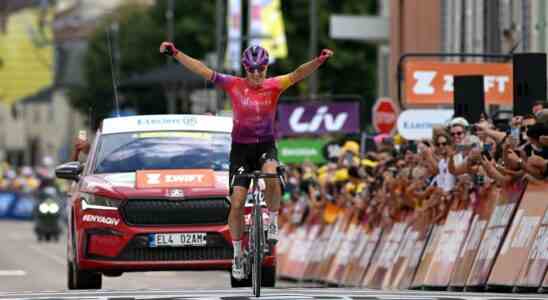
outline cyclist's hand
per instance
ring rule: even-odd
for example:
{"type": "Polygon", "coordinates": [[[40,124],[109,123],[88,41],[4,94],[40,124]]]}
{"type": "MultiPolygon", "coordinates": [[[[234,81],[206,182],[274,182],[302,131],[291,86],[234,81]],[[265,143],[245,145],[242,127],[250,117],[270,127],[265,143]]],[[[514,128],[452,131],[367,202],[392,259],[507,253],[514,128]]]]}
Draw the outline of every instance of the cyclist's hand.
{"type": "Polygon", "coordinates": [[[322,50],[318,58],[322,63],[326,61],[326,60],[332,56],[333,56],[334,52],[331,50],[326,48],[322,50]]]}
{"type": "Polygon", "coordinates": [[[172,42],[162,42],[160,46],[160,53],[172,56],[174,57],[179,51],[172,42]]]}

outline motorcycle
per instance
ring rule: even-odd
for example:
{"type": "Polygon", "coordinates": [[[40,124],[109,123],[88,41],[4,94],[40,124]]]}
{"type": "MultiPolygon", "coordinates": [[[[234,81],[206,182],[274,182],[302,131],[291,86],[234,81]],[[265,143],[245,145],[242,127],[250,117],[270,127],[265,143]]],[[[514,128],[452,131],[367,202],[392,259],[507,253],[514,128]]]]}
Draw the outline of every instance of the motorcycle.
{"type": "Polygon", "coordinates": [[[52,187],[46,187],[39,191],[35,208],[34,229],[38,241],[52,241],[50,240],[58,241],[61,233],[61,224],[60,219],[62,219],[61,198],[56,188],[52,187]]]}

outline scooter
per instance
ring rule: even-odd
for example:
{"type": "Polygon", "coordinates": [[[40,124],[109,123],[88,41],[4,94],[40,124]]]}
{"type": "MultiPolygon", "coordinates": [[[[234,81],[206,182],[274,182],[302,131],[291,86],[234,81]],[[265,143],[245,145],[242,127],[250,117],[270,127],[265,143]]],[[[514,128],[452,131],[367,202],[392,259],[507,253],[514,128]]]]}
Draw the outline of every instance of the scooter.
{"type": "Polygon", "coordinates": [[[61,217],[61,205],[60,196],[56,188],[52,187],[46,187],[38,193],[36,206],[35,208],[34,229],[38,241],[52,241],[50,240],[58,241],[61,233],[61,225],[60,221],[61,217]]]}

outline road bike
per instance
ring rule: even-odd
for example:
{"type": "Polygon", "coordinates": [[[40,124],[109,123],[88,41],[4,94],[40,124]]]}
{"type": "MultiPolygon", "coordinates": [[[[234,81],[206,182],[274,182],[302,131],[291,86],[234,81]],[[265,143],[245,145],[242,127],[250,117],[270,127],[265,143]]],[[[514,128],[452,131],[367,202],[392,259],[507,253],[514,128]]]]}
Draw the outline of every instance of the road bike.
{"type": "MultiPolygon", "coordinates": [[[[252,190],[251,215],[249,229],[249,235],[247,247],[244,246],[244,268],[247,278],[251,275],[251,284],[254,297],[260,297],[262,273],[262,264],[264,255],[268,250],[266,240],[266,235],[263,224],[263,216],[260,193],[258,188],[260,179],[278,179],[283,190],[285,183],[283,175],[285,171],[283,167],[277,167],[277,173],[264,173],[260,171],[235,175],[237,177],[242,177],[251,179],[252,190]]],[[[268,245],[271,247],[274,245],[268,245]]]]}

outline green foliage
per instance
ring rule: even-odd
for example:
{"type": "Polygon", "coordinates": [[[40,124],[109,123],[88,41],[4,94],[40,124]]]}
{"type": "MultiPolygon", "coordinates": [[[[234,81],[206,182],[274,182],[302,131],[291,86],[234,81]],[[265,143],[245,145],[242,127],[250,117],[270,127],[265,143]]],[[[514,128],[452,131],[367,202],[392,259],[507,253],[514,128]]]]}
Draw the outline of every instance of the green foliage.
{"type": "MultiPolygon", "coordinates": [[[[119,22],[120,72],[118,78],[123,81],[132,75],[145,72],[165,64],[165,57],[158,54],[158,46],[166,37],[166,26],[165,13],[167,1],[163,0],[148,8],[128,4],[121,7],[112,15],[103,20],[89,41],[89,49],[83,65],[87,86],[72,90],[70,94],[75,107],[86,114],[93,108],[94,123],[108,115],[113,109],[113,93],[106,28],[115,20],[119,22]]],[[[375,14],[377,9],[375,0],[317,0],[319,12],[319,49],[330,48],[335,51],[335,56],[319,70],[320,94],[325,95],[349,94],[360,95],[369,106],[375,95],[376,51],[373,45],[358,42],[335,40],[329,38],[329,15],[334,14],[375,14]]],[[[203,58],[206,53],[215,50],[215,1],[175,1],[175,10],[174,40],[178,48],[194,57],[203,58]]],[[[289,53],[288,58],[276,62],[270,69],[271,75],[288,73],[311,58],[308,51],[309,33],[309,0],[284,0],[282,4],[289,53]]],[[[121,99],[122,107],[129,106],[135,108],[140,114],[161,113],[166,112],[165,99],[162,87],[158,85],[146,89],[124,88],[121,99]]],[[[292,96],[307,95],[308,82],[306,81],[287,91],[285,95],[292,96]]]]}
{"type": "MultiPolygon", "coordinates": [[[[136,74],[141,74],[165,64],[166,58],[157,51],[160,43],[166,39],[165,1],[158,1],[156,5],[148,8],[131,4],[122,6],[112,15],[103,19],[89,40],[88,50],[83,63],[86,86],[72,89],[70,95],[73,106],[87,115],[92,108],[93,122],[95,126],[114,109],[114,92],[113,88],[107,34],[107,29],[117,21],[119,25],[118,43],[120,51],[119,73],[118,78],[120,83],[136,74]]],[[[212,51],[214,39],[211,35],[212,26],[203,26],[207,20],[213,20],[214,14],[214,2],[180,1],[175,1],[175,42],[186,52],[197,57],[201,57],[208,51],[212,51]]],[[[166,108],[164,91],[161,85],[154,85],[147,87],[133,88],[125,87],[121,90],[120,97],[121,107],[131,107],[141,114],[166,113],[166,108]]],[[[113,31],[110,31],[111,41],[115,41],[113,31]]]]}

